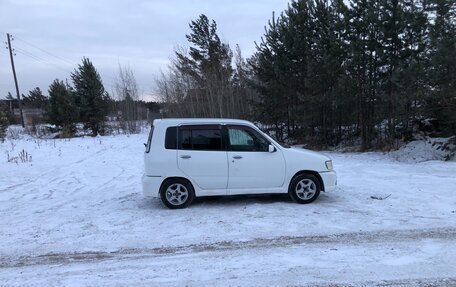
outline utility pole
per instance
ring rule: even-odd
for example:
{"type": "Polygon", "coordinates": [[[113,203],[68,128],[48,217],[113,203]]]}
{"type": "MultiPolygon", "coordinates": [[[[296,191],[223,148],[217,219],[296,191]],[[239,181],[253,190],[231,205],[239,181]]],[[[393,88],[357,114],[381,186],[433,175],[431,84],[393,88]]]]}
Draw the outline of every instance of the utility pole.
{"type": "Polygon", "coordinates": [[[10,57],[12,68],[15,84],[16,91],[19,109],[20,113],[21,123],[23,128],[25,128],[25,125],[23,116],[22,105],[19,90],[17,79],[16,75],[14,62],[13,55],[13,51],[11,47],[10,33],[7,33],[8,49],[9,49],[10,57]]]}

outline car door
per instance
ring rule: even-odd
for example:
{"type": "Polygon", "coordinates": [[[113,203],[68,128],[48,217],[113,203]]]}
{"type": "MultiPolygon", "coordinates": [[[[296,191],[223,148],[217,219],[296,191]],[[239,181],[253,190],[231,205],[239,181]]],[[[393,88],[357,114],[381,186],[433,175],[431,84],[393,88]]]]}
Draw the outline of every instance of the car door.
{"type": "MultiPolygon", "coordinates": [[[[226,135],[228,143],[228,159],[229,171],[228,188],[232,194],[232,190],[244,189],[265,189],[278,188],[283,186],[285,178],[285,160],[281,151],[277,149],[273,152],[269,152],[269,141],[253,128],[247,126],[237,125],[228,125],[226,128],[226,135]]],[[[258,190],[257,192],[262,192],[262,190],[258,190]]]]}
{"type": "Polygon", "coordinates": [[[202,189],[209,190],[219,190],[227,188],[228,178],[228,172],[227,155],[222,138],[222,131],[220,125],[189,125],[178,127],[178,155],[177,153],[178,168],[189,178],[202,189]]]}

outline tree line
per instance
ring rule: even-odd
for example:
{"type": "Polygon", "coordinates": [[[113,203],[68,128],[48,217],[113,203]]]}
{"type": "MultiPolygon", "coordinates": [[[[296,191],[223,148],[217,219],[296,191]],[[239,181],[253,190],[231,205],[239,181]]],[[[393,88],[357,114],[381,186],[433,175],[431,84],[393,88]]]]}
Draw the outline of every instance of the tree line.
{"type": "Polygon", "coordinates": [[[189,24],[190,32],[187,37],[189,48],[177,47],[168,69],[156,82],[169,116],[202,117],[227,117],[244,118],[256,121],[280,139],[294,139],[325,147],[334,146],[348,140],[358,141],[362,150],[374,148],[395,148],[401,142],[411,140],[418,129],[428,129],[441,136],[452,136],[456,134],[456,0],[353,0],[348,3],[342,0],[295,0],[290,3],[287,9],[269,21],[260,42],[256,43],[255,53],[247,60],[242,57],[240,48],[236,47],[234,55],[228,44],[221,41],[217,34],[217,23],[203,15],[189,24]]]}
{"type": "MultiPolygon", "coordinates": [[[[115,85],[115,93],[118,99],[113,99],[105,89],[100,76],[92,62],[84,57],[82,61],[70,76],[71,81],[55,79],[50,85],[48,91],[49,97],[44,96],[39,86],[32,90],[26,95],[22,95],[22,107],[43,110],[46,123],[54,124],[62,137],[69,137],[74,136],[78,123],[82,123],[84,131],[89,131],[93,136],[105,134],[109,129],[106,123],[107,116],[112,116],[118,123],[122,131],[131,133],[138,132],[140,128],[138,121],[147,119],[149,109],[155,111],[159,108],[156,103],[147,103],[139,99],[138,86],[133,71],[127,67],[119,66],[119,73],[115,85]]],[[[9,93],[0,108],[0,137],[4,137],[7,124],[15,122],[15,118],[11,111],[18,106],[15,98],[9,93]]]]}
{"type": "MultiPolygon", "coordinates": [[[[417,131],[426,130],[436,136],[456,136],[456,0],[322,0],[293,0],[283,12],[269,20],[252,56],[244,59],[240,47],[236,45],[233,52],[229,44],[219,39],[217,23],[203,14],[189,23],[190,32],[186,36],[188,44],[175,49],[168,68],[156,81],[163,117],[209,117],[242,118],[254,121],[280,140],[298,141],[322,147],[335,146],[342,143],[358,144],[362,150],[377,148],[397,148],[401,142],[412,140],[417,131]]],[[[133,132],[138,129],[137,120],[144,118],[145,103],[139,100],[138,88],[132,70],[120,67],[115,87],[116,101],[106,92],[99,74],[89,59],[84,58],[68,81],[55,80],[49,87],[49,98],[43,96],[41,90],[35,89],[24,97],[24,103],[45,109],[49,121],[59,127],[64,134],[74,134],[76,123],[81,123],[95,135],[104,133],[106,115],[117,112],[124,129],[133,132]]],[[[0,108],[0,127],[7,117],[0,108]]]]}

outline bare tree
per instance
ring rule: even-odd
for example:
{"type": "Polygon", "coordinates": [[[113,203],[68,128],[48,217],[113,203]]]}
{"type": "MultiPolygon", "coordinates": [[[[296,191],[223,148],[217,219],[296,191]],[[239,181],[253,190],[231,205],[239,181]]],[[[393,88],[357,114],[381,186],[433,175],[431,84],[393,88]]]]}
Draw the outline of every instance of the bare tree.
{"type": "Polygon", "coordinates": [[[119,63],[118,71],[118,75],[116,81],[115,88],[121,114],[119,118],[121,127],[126,131],[130,133],[138,132],[139,127],[138,123],[139,117],[139,112],[138,105],[139,97],[138,86],[134,74],[133,70],[127,66],[122,67],[119,63]]]}

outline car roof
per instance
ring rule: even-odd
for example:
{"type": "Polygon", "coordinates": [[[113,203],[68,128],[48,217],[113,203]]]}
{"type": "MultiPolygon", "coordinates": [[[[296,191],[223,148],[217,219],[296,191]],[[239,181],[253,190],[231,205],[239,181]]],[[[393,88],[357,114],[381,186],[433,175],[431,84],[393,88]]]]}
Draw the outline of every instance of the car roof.
{"type": "Polygon", "coordinates": [[[169,126],[173,125],[192,124],[243,124],[252,125],[252,123],[248,121],[244,120],[236,119],[214,118],[167,118],[165,119],[155,119],[153,123],[153,125],[164,125],[169,126]]]}

